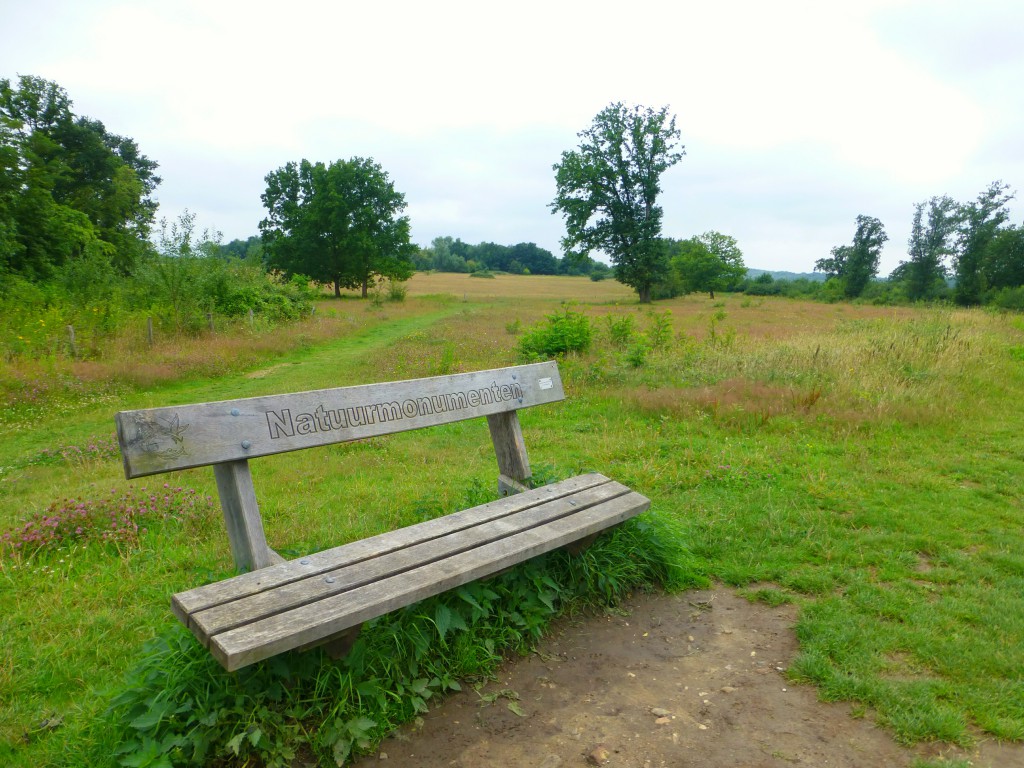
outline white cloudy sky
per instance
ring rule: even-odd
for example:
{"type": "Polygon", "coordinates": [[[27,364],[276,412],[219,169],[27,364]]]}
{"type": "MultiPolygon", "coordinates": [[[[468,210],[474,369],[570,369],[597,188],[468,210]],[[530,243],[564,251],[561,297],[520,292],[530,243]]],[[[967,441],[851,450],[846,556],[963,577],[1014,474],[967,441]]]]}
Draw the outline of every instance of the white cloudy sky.
{"type": "MultiPolygon", "coordinates": [[[[508,244],[530,240],[560,255],[561,219],[548,210],[555,188],[551,167],[598,111],[612,101],[671,107],[688,155],[663,177],[664,235],[683,238],[712,229],[736,236],[750,267],[807,271],[835,245],[850,241],[858,213],[880,217],[891,237],[881,263],[884,275],[904,258],[913,204],[936,194],[969,201],[995,178],[1024,193],[1024,2],[909,0],[702,2],[520,0],[516,3],[371,1],[77,0],[0,0],[0,78],[30,73],[56,81],[70,93],[76,113],[102,120],[110,131],[132,137],[159,166],[161,215],[173,218],[187,207],[228,240],[258,234],[264,175],[289,161],[371,157],[383,166],[407,200],[414,241],[424,245],[441,235],[508,244]]],[[[1024,219],[1024,200],[1012,206],[1014,224],[1024,219]]]]}

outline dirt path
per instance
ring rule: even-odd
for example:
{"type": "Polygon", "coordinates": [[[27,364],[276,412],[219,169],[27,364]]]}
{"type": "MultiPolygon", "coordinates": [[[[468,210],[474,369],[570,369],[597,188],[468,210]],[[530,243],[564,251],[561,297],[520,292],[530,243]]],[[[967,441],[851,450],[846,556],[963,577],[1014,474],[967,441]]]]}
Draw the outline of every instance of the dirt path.
{"type": "Polygon", "coordinates": [[[985,742],[968,754],[933,744],[903,749],[869,718],[853,719],[848,705],[819,703],[812,687],[791,685],[783,673],[797,651],[792,607],[773,608],[748,602],[725,588],[667,596],[637,596],[620,614],[563,622],[532,656],[509,663],[495,680],[477,692],[468,689],[427,714],[420,728],[410,728],[385,741],[378,754],[361,759],[360,768],[376,764],[422,768],[565,768],[598,764],[623,767],[780,768],[784,766],[817,766],[861,768],[910,767],[917,758],[968,758],[975,768],[1024,767],[1024,747],[985,742]]]}

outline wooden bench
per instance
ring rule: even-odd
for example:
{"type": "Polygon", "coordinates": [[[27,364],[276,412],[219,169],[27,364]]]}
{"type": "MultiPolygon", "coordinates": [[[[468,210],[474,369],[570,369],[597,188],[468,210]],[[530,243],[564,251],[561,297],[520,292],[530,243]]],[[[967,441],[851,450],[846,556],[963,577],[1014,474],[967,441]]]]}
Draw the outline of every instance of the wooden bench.
{"type": "Polygon", "coordinates": [[[305,649],[328,642],[345,645],[363,622],[425,598],[503,570],[532,557],[564,546],[585,544],[600,531],[647,510],[650,500],[599,474],[586,474],[531,490],[530,467],[516,410],[565,399],[556,363],[550,362],[448,376],[117,413],[115,423],[128,479],[212,464],[232,552],[241,575],[174,595],[171,608],[226,669],[233,670],[291,649],[305,649]],[[487,418],[499,469],[499,500],[287,562],[267,546],[248,462],[257,457],[399,432],[477,417],[487,418]]]}

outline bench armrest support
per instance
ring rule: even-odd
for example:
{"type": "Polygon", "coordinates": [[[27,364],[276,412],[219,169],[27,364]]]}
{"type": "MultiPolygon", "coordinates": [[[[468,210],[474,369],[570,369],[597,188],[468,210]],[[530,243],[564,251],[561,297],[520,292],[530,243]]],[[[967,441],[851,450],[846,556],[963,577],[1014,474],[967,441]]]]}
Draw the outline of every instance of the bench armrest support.
{"type": "Polygon", "coordinates": [[[503,496],[507,496],[530,488],[531,469],[520,425],[516,410],[503,413],[489,415],[487,419],[499,469],[498,491],[503,496]]]}
{"type": "Polygon", "coordinates": [[[214,465],[214,472],[232,553],[237,568],[241,571],[252,571],[284,561],[279,555],[268,547],[257,502],[250,469],[247,461],[241,460],[214,465]]]}

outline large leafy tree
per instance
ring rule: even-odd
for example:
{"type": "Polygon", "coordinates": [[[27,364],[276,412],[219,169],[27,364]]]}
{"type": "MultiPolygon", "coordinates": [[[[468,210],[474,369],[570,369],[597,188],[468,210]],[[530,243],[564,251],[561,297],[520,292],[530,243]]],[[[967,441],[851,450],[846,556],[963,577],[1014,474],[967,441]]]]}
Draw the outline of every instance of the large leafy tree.
{"type": "Polygon", "coordinates": [[[880,261],[881,250],[888,237],[880,220],[869,216],[859,215],[856,220],[857,226],[852,245],[843,245],[834,247],[829,258],[819,259],[815,265],[815,269],[841,281],[844,294],[849,298],[860,296],[872,278],[877,274],[880,261]]]}
{"type": "Polygon", "coordinates": [[[681,241],[669,241],[671,264],[681,288],[686,292],[707,291],[713,300],[715,291],[725,290],[743,278],[747,271],[742,255],[735,238],[715,231],[709,231],[697,237],[681,241]]]}
{"type": "Polygon", "coordinates": [[[987,289],[1011,288],[1024,286],[1024,228],[1009,226],[999,230],[988,243],[983,261],[982,269],[987,289]]]}
{"type": "Polygon", "coordinates": [[[975,200],[960,207],[960,226],[957,235],[957,250],[954,260],[954,270],[956,281],[954,296],[957,303],[964,305],[981,303],[987,286],[983,266],[986,252],[989,245],[1009,216],[1006,206],[1014,196],[1009,190],[1009,186],[999,181],[993,181],[975,200]]]}
{"type": "Polygon", "coordinates": [[[944,260],[952,253],[952,240],[956,233],[959,221],[959,206],[949,197],[932,197],[926,202],[916,204],[908,246],[909,260],[898,267],[898,273],[905,281],[908,298],[915,300],[932,298],[944,290],[947,273],[944,260]]]}
{"type": "Polygon", "coordinates": [[[679,142],[680,134],[666,106],[658,110],[613,103],[596,115],[591,126],[578,134],[581,142],[577,150],[564,152],[560,163],[554,164],[557,192],[551,211],[562,213],[567,231],[562,243],[567,255],[579,258],[597,250],[606,253],[613,263],[616,278],[637,291],[641,302],[650,302],[652,287],[668,274],[668,257],[660,237],[663,212],[657,201],[661,175],[680,160],[685,153],[679,142]]]}
{"type": "Polygon", "coordinates": [[[36,76],[21,76],[16,84],[4,78],[0,85],[0,267],[34,278],[45,278],[72,258],[95,258],[129,272],[139,254],[145,249],[157,203],[150,197],[160,180],[155,174],[157,164],[140,154],[134,140],[109,133],[100,121],[73,115],[71,99],[60,85],[36,76]]]}
{"type": "Polygon", "coordinates": [[[337,296],[342,288],[360,288],[365,298],[369,285],[378,277],[405,279],[412,275],[414,246],[410,242],[409,217],[400,215],[406,206],[404,195],[396,191],[386,172],[370,159],[356,157],[327,164],[306,161],[289,163],[266,176],[267,190],[261,197],[269,214],[260,227],[269,265],[290,274],[304,274],[321,283],[333,285],[337,296]]]}

